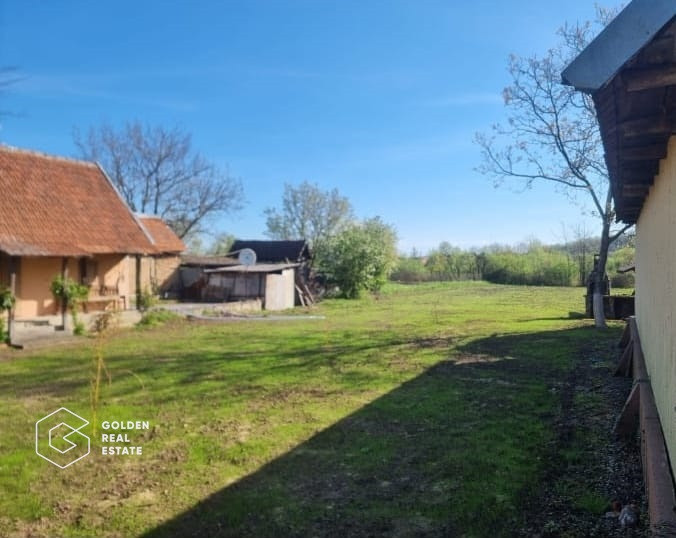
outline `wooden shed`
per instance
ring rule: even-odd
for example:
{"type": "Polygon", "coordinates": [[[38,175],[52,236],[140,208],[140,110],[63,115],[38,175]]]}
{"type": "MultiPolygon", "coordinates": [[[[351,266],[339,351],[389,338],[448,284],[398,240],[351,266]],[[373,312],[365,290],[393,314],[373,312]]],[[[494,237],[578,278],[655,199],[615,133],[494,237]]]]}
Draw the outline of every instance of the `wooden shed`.
{"type": "Polygon", "coordinates": [[[207,288],[214,290],[220,290],[220,299],[224,301],[241,301],[253,299],[260,299],[265,310],[283,310],[295,307],[295,271],[299,267],[299,263],[263,263],[252,265],[236,265],[203,270],[208,277],[207,288]]]}

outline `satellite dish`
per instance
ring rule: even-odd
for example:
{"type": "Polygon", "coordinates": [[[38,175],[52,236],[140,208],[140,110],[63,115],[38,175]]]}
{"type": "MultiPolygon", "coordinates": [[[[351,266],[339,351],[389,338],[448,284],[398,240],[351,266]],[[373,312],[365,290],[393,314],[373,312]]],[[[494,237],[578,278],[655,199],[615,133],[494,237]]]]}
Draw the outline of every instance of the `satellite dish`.
{"type": "Polygon", "coordinates": [[[245,248],[240,251],[238,256],[238,260],[242,265],[249,266],[256,264],[257,257],[255,251],[249,248],[245,248]]]}

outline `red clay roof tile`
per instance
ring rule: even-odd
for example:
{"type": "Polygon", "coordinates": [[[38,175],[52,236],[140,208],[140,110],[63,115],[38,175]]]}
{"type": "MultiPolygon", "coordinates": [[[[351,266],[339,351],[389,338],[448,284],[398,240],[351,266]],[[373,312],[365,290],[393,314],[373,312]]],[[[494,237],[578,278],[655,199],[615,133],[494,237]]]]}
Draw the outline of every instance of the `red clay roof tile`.
{"type": "Polygon", "coordinates": [[[136,219],[98,164],[51,156],[0,145],[0,250],[12,255],[37,256],[78,256],[109,253],[150,253],[156,251],[136,219]]]}
{"type": "Polygon", "coordinates": [[[142,215],[138,216],[146,230],[150,235],[154,243],[156,251],[160,253],[178,253],[183,252],[186,248],[185,244],[161,218],[156,216],[142,215]]]}

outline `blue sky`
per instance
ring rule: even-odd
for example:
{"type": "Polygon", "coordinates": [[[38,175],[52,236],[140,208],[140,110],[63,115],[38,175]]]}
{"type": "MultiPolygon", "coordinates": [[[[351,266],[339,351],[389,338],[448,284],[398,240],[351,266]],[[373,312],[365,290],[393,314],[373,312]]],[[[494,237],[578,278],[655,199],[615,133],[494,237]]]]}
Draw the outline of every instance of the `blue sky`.
{"type": "Polygon", "coordinates": [[[327,189],[336,187],[351,200],[359,217],[380,216],[398,229],[401,251],[434,249],[443,239],[464,248],[497,242],[515,243],[533,236],[549,243],[563,240],[563,228],[582,223],[595,232],[597,222],[547,184],[519,194],[519,184],[495,189],[491,180],[474,172],[480,157],[472,136],[504,118],[501,90],[509,81],[505,66],[509,53],[528,55],[546,50],[556,42],[556,30],[562,23],[594,18],[593,1],[542,2],[524,1],[291,1],[198,1],[32,2],[5,0],[0,3],[0,66],[17,66],[24,79],[0,95],[0,109],[17,113],[2,120],[0,142],[66,156],[76,156],[71,132],[104,122],[121,125],[132,119],[191,131],[195,148],[242,179],[247,203],[241,212],[215,221],[212,228],[244,238],[263,238],[265,207],[280,205],[284,183],[315,182],[327,189]]]}

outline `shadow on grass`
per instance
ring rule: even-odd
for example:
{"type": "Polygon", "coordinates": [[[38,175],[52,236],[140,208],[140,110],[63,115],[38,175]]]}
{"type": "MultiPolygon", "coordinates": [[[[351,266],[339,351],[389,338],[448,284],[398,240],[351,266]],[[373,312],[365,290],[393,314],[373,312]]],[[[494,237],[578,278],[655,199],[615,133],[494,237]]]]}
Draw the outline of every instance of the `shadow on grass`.
{"type": "MultiPolygon", "coordinates": [[[[521,522],[525,492],[532,490],[545,475],[540,456],[546,453],[555,435],[553,426],[561,407],[557,389],[579,356],[611,354],[619,333],[613,330],[600,333],[588,327],[567,330],[488,337],[448,350],[451,357],[356,411],[235,483],[216,492],[183,513],[146,533],[145,538],[176,536],[304,536],[509,536],[513,535],[521,522]]],[[[311,355],[323,352],[314,348],[302,366],[312,369],[311,355]]],[[[246,455],[246,442],[240,444],[241,453],[246,455]]]]}
{"type": "Polygon", "coordinates": [[[586,314],[582,312],[569,311],[567,316],[550,317],[532,318],[526,318],[517,320],[520,322],[549,321],[559,321],[578,320],[587,319],[586,314]]]}
{"type": "MultiPolygon", "coordinates": [[[[189,349],[166,350],[159,347],[152,357],[140,352],[131,356],[128,351],[106,351],[105,361],[111,375],[122,377],[132,372],[137,378],[168,384],[173,388],[183,385],[192,385],[209,381],[233,382],[238,387],[256,387],[262,378],[291,374],[310,377],[321,367],[330,367],[345,384],[364,386],[377,377],[377,372],[342,371],[342,366],[351,365],[354,355],[364,356],[398,348],[405,349],[448,348],[454,341],[452,337],[436,338],[415,338],[403,339],[386,335],[375,338],[346,338],[347,344],[299,342],[295,345],[258,349],[257,345],[269,342],[268,336],[246,343],[254,350],[242,351],[222,351],[216,346],[206,351],[197,351],[189,349]]],[[[34,396],[38,386],[41,394],[59,398],[71,396],[76,390],[89,390],[92,350],[87,350],[76,365],[63,357],[40,359],[40,367],[24,367],[12,373],[5,373],[0,380],[0,393],[13,394],[20,398],[34,396]]],[[[116,397],[138,393],[138,385],[133,382],[119,387],[112,379],[116,397]]],[[[179,390],[174,390],[161,398],[154,398],[153,403],[160,404],[182,399],[183,393],[179,390]]],[[[223,387],[214,387],[201,393],[202,397],[222,394],[223,387]]]]}

